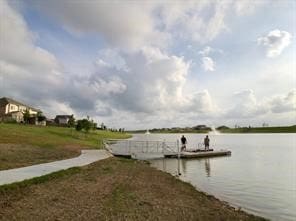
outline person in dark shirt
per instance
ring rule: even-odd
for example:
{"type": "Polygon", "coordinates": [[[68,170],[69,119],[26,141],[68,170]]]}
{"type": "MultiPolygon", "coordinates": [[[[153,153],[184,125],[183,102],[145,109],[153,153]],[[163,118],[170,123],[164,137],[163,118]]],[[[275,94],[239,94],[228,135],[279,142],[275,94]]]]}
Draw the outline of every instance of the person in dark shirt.
{"type": "Polygon", "coordinates": [[[204,139],[205,150],[209,150],[210,139],[209,138],[207,134],[206,137],[204,139]]]}
{"type": "Polygon", "coordinates": [[[184,135],[182,135],[181,140],[181,151],[185,151],[186,149],[187,140],[184,135]]]}

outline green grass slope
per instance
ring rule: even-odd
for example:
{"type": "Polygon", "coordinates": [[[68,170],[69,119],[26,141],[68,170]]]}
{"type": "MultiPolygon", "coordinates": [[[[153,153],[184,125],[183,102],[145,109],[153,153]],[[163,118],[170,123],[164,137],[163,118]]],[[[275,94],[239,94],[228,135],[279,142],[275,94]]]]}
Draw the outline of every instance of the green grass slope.
{"type": "Polygon", "coordinates": [[[124,133],[120,133],[107,131],[90,131],[87,135],[83,132],[78,132],[74,129],[61,127],[54,127],[50,126],[46,127],[41,127],[29,125],[12,124],[8,124],[0,123],[0,143],[20,144],[24,144],[42,147],[50,147],[75,145],[89,147],[100,148],[102,144],[102,140],[105,138],[115,139],[121,139],[130,137],[130,135],[124,133]]]}
{"type": "Polygon", "coordinates": [[[0,123],[0,170],[16,168],[64,159],[71,158],[79,155],[81,149],[100,148],[102,147],[102,140],[105,138],[114,138],[121,139],[131,137],[128,134],[105,131],[91,131],[87,134],[82,132],[78,132],[71,128],[55,127],[39,127],[30,125],[10,124],[6,124],[0,123]]]}

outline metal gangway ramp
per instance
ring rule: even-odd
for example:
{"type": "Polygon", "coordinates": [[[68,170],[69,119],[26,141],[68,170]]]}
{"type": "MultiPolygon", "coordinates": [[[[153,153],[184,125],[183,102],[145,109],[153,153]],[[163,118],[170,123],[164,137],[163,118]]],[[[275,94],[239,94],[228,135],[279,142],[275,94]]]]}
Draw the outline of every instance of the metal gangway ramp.
{"type": "Polygon", "coordinates": [[[154,141],[134,140],[112,139],[107,139],[103,141],[105,148],[115,156],[119,156],[137,159],[150,159],[163,158],[166,156],[174,156],[178,155],[179,149],[179,145],[178,141],[174,142],[160,141],[154,141]]]}

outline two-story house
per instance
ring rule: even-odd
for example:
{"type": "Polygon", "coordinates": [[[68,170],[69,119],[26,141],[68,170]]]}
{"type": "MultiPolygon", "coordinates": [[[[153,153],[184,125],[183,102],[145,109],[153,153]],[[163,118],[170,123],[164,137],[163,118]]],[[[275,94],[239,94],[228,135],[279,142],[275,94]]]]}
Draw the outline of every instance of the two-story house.
{"type": "Polygon", "coordinates": [[[72,116],[73,115],[56,115],[55,119],[54,120],[56,124],[61,125],[65,125],[63,126],[67,125],[72,116]]]}
{"type": "Polygon", "coordinates": [[[2,97],[4,98],[0,98],[0,121],[10,120],[14,120],[17,122],[22,122],[24,121],[23,114],[24,114],[26,110],[28,110],[31,116],[36,116],[39,111],[40,113],[40,110],[34,108],[27,105],[21,103],[10,98],[2,97]]]}

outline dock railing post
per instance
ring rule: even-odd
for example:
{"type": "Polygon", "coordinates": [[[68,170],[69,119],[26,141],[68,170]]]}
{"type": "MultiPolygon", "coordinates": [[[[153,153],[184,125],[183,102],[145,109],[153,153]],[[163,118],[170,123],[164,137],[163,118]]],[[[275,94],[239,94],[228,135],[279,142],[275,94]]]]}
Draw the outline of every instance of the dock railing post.
{"type": "Polygon", "coordinates": [[[144,141],[141,141],[142,153],[144,153],[144,141]]]}
{"type": "Polygon", "coordinates": [[[128,153],[131,154],[131,148],[130,139],[128,142],[128,153]]]}
{"type": "Polygon", "coordinates": [[[178,169],[178,176],[180,176],[181,175],[180,170],[180,151],[179,140],[177,140],[177,144],[178,156],[178,161],[177,159],[178,163],[177,167],[178,169]]]}

